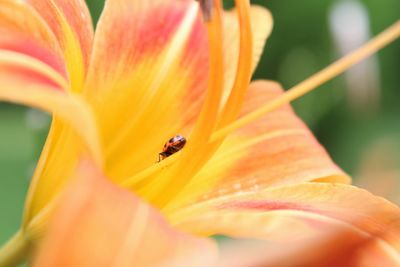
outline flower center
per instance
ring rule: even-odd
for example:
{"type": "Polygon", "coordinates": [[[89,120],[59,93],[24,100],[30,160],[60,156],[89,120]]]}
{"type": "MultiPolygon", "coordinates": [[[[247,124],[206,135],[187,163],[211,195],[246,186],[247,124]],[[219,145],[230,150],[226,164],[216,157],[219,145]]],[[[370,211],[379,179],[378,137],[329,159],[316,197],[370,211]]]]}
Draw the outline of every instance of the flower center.
{"type": "MultiPolygon", "coordinates": [[[[227,101],[222,107],[222,94],[224,77],[222,39],[222,9],[220,0],[213,0],[213,7],[207,6],[208,0],[199,1],[203,6],[203,12],[206,12],[205,21],[208,32],[210,68],[208,88],[204,104],[192,133],[188,138],[188,142],[185,149],[148,168],[132,177],[123,181],[122,186],[130,188],[157,206],[167,211],[195,198],[209,188],[196,189],[195,176],[214,154],[228,135],[232,132],[248,124],[270,112],[298,98],[341,73],[364,58],[370,55],[400,36],[400,23],[396,24],[380,35],[364,47],[334,63],[260,108],[238,119],[237,118],[243,103],[244,99],[252,75],[252,35],[250,21],[250,6],[248,1],[242,0],[235,0],[239,22],[240,34],[239,59],[235,81],[227,101]]],[[[210,179],[202,184],[211,188],[216,181],[210,179]]]]}

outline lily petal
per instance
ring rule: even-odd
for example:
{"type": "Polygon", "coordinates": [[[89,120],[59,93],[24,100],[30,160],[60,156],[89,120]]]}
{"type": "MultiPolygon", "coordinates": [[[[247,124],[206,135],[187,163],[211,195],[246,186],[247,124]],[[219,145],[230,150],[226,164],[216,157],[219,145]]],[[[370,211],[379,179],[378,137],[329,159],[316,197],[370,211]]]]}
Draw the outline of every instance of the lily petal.
{"type": "MultiPolygon", "coordinates": [[[[69,133],[75,140],[75,144],[79,145],[82,153],[89,154],[97,164],[101,165],[102,158],[101,147],[96,125],[93,114],[89,106],[78,96],[68,94],[62,86],[66,81],[54,69],[40,61],[25,55],[10,51],[0,50],[0,92],[0,101],[5,101],[37,108],[45,111],[53,115],[57,123],[69,129],[69,133]]],[[[28,196],[28,205],[25,212],[30,213],[32,204],[28,196]]],[[[48,198],[47,194],[37,195],[37,198],[44,198],[44,204],[48,198]]],[[[55,193],[55,186],[50,186],[49,192],[55,193]]],[[[43,157],[39,165],[42,165],[46,158],[43,157]]],[[[36,184],[37,179],[33,179],[32,186],[36,184]]],[[[41,182],[47,183],[49,181],[45,180],[41,182]]],[[[57,176],[56,180],[61,177],[57,176]]]]}
{"type": "Polygon", "coordinates": [[[344,227],[334,227],[314,236],[310,236],[301,240],[292,240],[289,242],[282,243],[263,241],[244,242],[238,241],[222,245],[221,252],[222,255],[218,267],[235,267],[254,266],[273,267],[277,266],[282,267],[303,267],[307,266],[318,267],[372,267],[376,266],[395,267],[399,266],[399,263],[395,257],[388,257],[390,252],[375,239],[355,232],[344,227]]]}
{"type": "MultiPolygon", "coordinates": [[[[97,130],[91,110],[85,102],[80,98],[74,95],[68,95],[65,88],[66,82],[63,76],[50,66],[44,62],[34,57],[22,54],[18,52],[0,49],[0,101],[5,101],[25,105],[43,110],[53,115],[71,128],[74,133],[78,135],[84,147],[88,148],[93,158],[98,162],[100,161],[100,145],[97,130]]],[[[52,57],[52,53],[40,47],[41,51],[40,55],[49,60],[55,62],[52,57]]]]}
{"type": "Polygon", "coordinates": [[[166,221],[157,212],[134,196],[129,192],[119,188],[109,182],[97,170],[87,163],[82,165],[74,181],[60,199],[60,205],[56,212],[34,265],[43,267],[58,266],[56,267],[79,266],[113,267],[133,266],[210,266],[210,262],[216,259],[216,246],[211,240],[196,238],[176,231],[167,225],[166,221]],[[190,259],[190,263],[183,260],[190,259]]]}
{"type": "Polygon", "coordinates": [[[201,201],[176,212],[172,217],[173,224],[180,229],[203,235],[216,234],[222,234],[237,237],[253,238],[284,241],[294,240],[304,238],[316,232],[323,232],[335,226],[346,227],[354,233],[374,239],[395,259],[400,260],[400,208],[382,198],[377,197],[362,189],[344,184],[318,183],[304,183],[295,185],[270,188],[255,192],[245,192],[220,196],[210,196],[210,199],[201,201]]]}
{"type": "MultiPolygon", "coordinates": [[[[74,144],[79,144],[82,153],[89,154],[100,166],[101,162],[101,147],[96,124],[90,107],[78,96],[68,93],[70,85],[61,50],[56,38],[46,23],[35,11],[32,7],[21,1],[11,1],[5,0],[0,3],[0,85],[0,101],[6,101],[38,108],[48,112],[54,116],[55,120],[53,124],[62,125],[76,141],[74,144]]],[[[50,137],[56,132],[60,132],[62,128],[53,126],[50,137]]],[[[31,200],[29,196],[26,212],[28,215],[31,210],[31,200]]],[[[47,192],[54,192],[57,187],[52,186],[44,188],[47,192]]],[[[44,153],[39,165],[43,167],[47,154],[44,153]]],[[[31,188],[35,187],[38,179],[33,179],[31,188]]],[[[49,151],[51,146],[47,145],[45,151],[49,151]]],[[[55,180],[61,178],[56,175],[55,180]]],[[[47,196],[43,194],[39,197],[47,196]]]]}
{"type": "MultiPolygon", "coordinates": [[[[184,204],[189,200],[207,191],[213,191],[204,194],[225,194],[258,190],[273,186],[291,184],[312,181],[325,181],[345,183],[350,183],[350,177],[335,165],[324,148],[320,145],[306,125],[296,115],[290,106],[288,105],[270,113],[260,120],[242,129],[229,137],[213,157],[196,176],[193,181],[177,199],[170,205],[176,205],[174,209],[184,204]]],[[[251,84],[245,102],[242,113],[245,114],[275,98],[283,92],[281,86],[275,82],[265,81],[256,81],[251,84]]]]}
{"type": "MultiPolygon", "coordinates": [[[[262,187],[318,180],[333,182],[349,183],[350,179],[332,160],[326,150],[321,146],[303,121],[298,117],[290,106],[286,105],[277,110],[271,112],[262,119],[242,129],[232,138],[235,143],[229,144],[228,154],[245,154],[239,158],[235,166],[225,177],[221,182],[221,186],[232,186],[236,183],[249,182],[262,187]]],[[[270,101],[284,92],[282,88],[278,83],[267,81],[256,81],[251,84],[248,93],[243,109],[242,114],[246,114],[258,107],[270,101]]],[[[225,157],[221,154],[220,159],[225,157]]]]}
{"type": "MultiPolygon", "coordinates": [[[[20,1],[3,0],[0,4],[0,49],[19,53],[34,58],[51,67],[62,76],[67,79],[66,71],[61,50],[55,36],[47,26],[40,16],[35,11],[35,10],[25,3],[20,1]]],[[[15,54],[15,58],[20,55],[15,54]]],[[[66,90],[68,88],[62,88],[66,90]]]]}
{"type": "Polygon", "coordinates": [[[82,91],[85,74],[86,72],[93,41],[93,26],[90,14],[84,0],[73,0],[69,1],[57,0],[28,0],[27,2],[38,12],[47,23],[55,35],[62,49],[66,62],[67,67],[71,80],[71,87],[74,92],[82,91]]]}
{"type": "MultiPolygon", "coordinates": [[[[87,88],[96,94],[100,94],[104,90],[109,90],[113,89],[112,85],[122,80],[127,80],[132,71],[136,69],[140,69],[138,65],[146,63],[159,63],[161,54],[166,49],[183,20],[185,14],[191,6],[196,5],[191,1],[173,1],[151,0],[146,2],[122,0],[107,0],[96,30],[93,53],[87,88]]],[[[187,39],[182,39],[178,47],[185,48],[187,39]]],[[[176,56],[175,60],[179,61],[181,55],[179,51],[174,51],[176,56]]],[[[204,40],[198,39],[199,45],[204,44],[204,40]]],[[[185,33],[186,36],[180,36],[188,38],[190,31],[185,33]]],[[[155,67],[154,70],[149,70],[150,74],[157,71],[155,67]]],[[[144,90],[145,88],[138,87],[134,90],[144,90]]],[[[200,19],[195,19],[199,22],[197,27],[201,26],[200,19]]],[[[193,30],[200,30],[195,27],[193,30]]]]}

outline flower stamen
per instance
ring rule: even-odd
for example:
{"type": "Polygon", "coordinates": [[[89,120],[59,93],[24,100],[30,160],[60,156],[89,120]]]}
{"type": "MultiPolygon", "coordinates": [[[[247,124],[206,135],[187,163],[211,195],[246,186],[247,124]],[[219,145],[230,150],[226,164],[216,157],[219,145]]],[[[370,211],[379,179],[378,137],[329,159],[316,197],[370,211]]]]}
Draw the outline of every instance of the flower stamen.
{"type": "Polygon", "coordinates": [[[222,127],[236,119],[242,106],[249,84],[251,80],[252,72],[253,39],[251,26],[250,13],[250,6],[249,1],[235,0],[237,8],[240,31],[239,54],[239,58],[235,80],[234,84],[227,102],[222,111],[218,125],[218,129],[222,127]]]}
{"type": "MultiPolygon", "coordinates": [[[[249,1],[237,0],[235,1],[237,8],[240,34],[239,49],[239,57],[235,81],[229,97],[226,103],[218,117],[216,128],[217,129],[236,119],[240,111],[251,79],[252,71],[252,55],[253,39],[250,18],[250,5],[249,1]]],[[[193,178],[197,171],[213,156],[215,152],[222,143],[223,139],[222,139],[214,143],[210,142],[206,145],[202,143],[203,152],[193,152],[199,155],[196,157],[197,164],[196,168],[191,169],[189,173],[193,178]]],[[[175,198],[173,202],[170,202],[166,208],[170,209],[179,202],[183,202],[188,201],[188,198],[193,198],[194,196],[193,191],[190,186],[186,186],[186,188],[181,188],[177,198],[175,193],[175,198]]],[[[212,186],[215,181],[208,180],[206,186],[212,186]]],[[[192,184],[196,182],[191,179],[186,182],[187,184],[192,184]]],[[[216,76],[211,76],[209,77],[213,78],[216,76]]],[[[180,171],[178,175],[182,175],[180,171]]],[[[200,192],[201,190],[196,190],[200,192]]]]}
{"type": "Polygon", "coordinates": [[[324,69],[318,72],[297,85],[293,87],[283,94],[260,108],[242,117],[230,124],[216,131],[211,138],[211,142],[216,142],[222,139],[230,133],[248,124],[270,112],[296,99],[317,88],[322,84],[337,76],[348,69],[376,52],[400,37],[400,21],[398,21],[360,48],[333,63],[324,69]]]}
{"type": "Polygon", "coordinates": [[[211,19],[212,14],[213,0],[196,0],[199,1],[200,5],[203,15],[204,20],[206,21],[210,21],[211,19]]]}
{"type": "Polygon", "coordinates": [[[162,180],[153,180],[143,188],[143,194],[153,199],[152,202],[159,206],[165,205],[172,197],[182,190],[183,186],[189,182],[194,172],[201,167],[201,156],[193,158],[193,155],[201,155],[205,153],[204,140],[208,140],[213,132],[218,119],[218,112],[222,97],[224,71],[223,66],[222,29],[221,17],[222,13],[219,0],[215,0],[214,4],[215,8],[212,19],[206,22],[209,44],[209,50],[210,68],[208,89],[202,109],[192,132],[188,140],[188,144],[182,152],[179,162],[169,169],[162,180]],[[170,190],[160,193],[166,185],[173,181],[174,186],[170,190]]]}

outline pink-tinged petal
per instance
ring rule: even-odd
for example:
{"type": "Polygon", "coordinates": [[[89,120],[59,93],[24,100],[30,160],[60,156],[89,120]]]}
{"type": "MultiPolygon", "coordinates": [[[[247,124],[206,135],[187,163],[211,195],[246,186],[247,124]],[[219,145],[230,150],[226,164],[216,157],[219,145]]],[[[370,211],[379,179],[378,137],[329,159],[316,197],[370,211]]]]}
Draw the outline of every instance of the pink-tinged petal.
{"type": "MultiPolygon", "coordinates": [[[[232,151],[227,151],[242,154],[234,168],[227,174],[222,182],[221,186],[232,186],[236,183],[250,183],[257,184],[261,187],[318,180],[334,182],[349,183],[350,179],[332,160],[327,152],[318,142],[306,125],[294,112],[291,106],[287,105],[268,114],[263,118],[239,130],[232,138],[236,144],[231,144],[232,151]]],[[[284,92],[278,83],[266,81],[256,81],[251,84],[247,95],[242,114],[246,114],[276,98],[284,92]]]]}
{"type": "MultiPolygon", "coordinates": [[[[290,106],[286,105],[268,114],[262,118],[232,134],[197,175],[192,182],[176,200],[176,204],[171,205],[175,209],[189,200],[204,194],[225,194],[258,190],[272,186],[291,184],[312,181],[326,181],[344,183],[350,183],[350,178],[332,160],[326,151],[318,142],[306,125],[296,115],[290,106]]],[[[251,84],[247,94],[242,113],[245,114],[267,103],[280,95],[283,91],[280,85],[274,82],[266,81],[256,81],[251,84]]]]}
{"type": "Polygon", "coordinates": [[[216,256],[215,245],[211,240],[197,238],[178,232],[167,225],[166,221],[152,208],[135,197],[129,192],[119,188],[109,182],[96,170],[88,164],[84,164],[80,169],[73,182],[60,199],[60,204],[55,213],[33,266],[48,267],[53,266],[62,267],[72,266],[89,267],[146,266],[209,266],[216,256]]]}
{"type": "Polygon", "coordinates": [[[72,132],[77,133],[82,144],[89,149],[91,155],[97,163],[101,162],[99,137],[93,115],[89,107],[82,99],[72,95],[67,94],[65,90],[66,82],[64,78],[52,68],[46,64],[29,56],[14,52],[5,50],[0,50],[0,101],[5,101],[41,109],[51,114],[70,127],[72,132]]]}
{"type": "Polygon", "coordinates": [[[304,267],[308,266],[317,267],[371,267],[376,266],[395,267],[400,265],[395,257],[388,257],[388,250],[373,238],[364,236],[344,227],[340,228],[337,227],[315,235],[311,235],[302,240],[292,240],[289,242],[283,243],[255,241],[251,242],[228,242],[228,244],[223,244],[221,250],[221,256],[218,267],[248,267],[252,266],[275,267],[304,267]]]}
{"type": "Polygon", "coordinates": [[[93,38],[93,27],[91,17],[85,2],[86,1],[80,0],[65,1],[61,0],[28,0],[27,2],[41,15],[55,35],[63,51],[71,81],[73,90],[77,92],[82,90],[83,83],[88,64],[92,46],[93,38]]]}
{"type": "MultiPolygon", "coordinates": [[[[39,72],[33,69],[29,68],[25,66],[20,66],[13,64],[5,64],[3,60],[4,60],[4,53],[0,52],[0,80],[6,84],[1,86],[9,85],[8,84],[13,82],[13,87],[18,86],[25,85],[28,81],[38,87],[43,86],[44,91],[63,91],[62,86],[63,79],[55,73],[50,69],[44,68],[42,72],[39,72]],[[50,77],[46,74],[49,74],[54,77],[50,77]]],[[[29,93],[31,89],[36,86],[26,87],[17,90],[25,93],[29,93]]],[[[39,63],[37,62],[39,66],[44,66],[39,63]]],[[[14,56],[11,52],[10,56],[14,56]]],[[[16,92],[9,92],[12,93],[18,93],[16,92]]]]}
{"type": "Polygon", "coordinates": [[[188,232],[200,234],[222,234],[235,237],[253,238],[283,241],[300,240],[316,233],[323,233],[330,230],[345,227],[361,237],[374,239],[374,245],[378,244],[387,253],[387,257],[400,260],[400,208],[382,198],[374,196],[367,191],[351,186],[343,184],[317,183],[303,183],[296,185],[276,187],[255,192],[246,192],[216,196],[212,196],[207,200],[200,201],[176,212],[171,218],[175,226],[188,232]]]}
{"type": "MultiPolygon", "coordinates": [[[[157,63],[157,57],[167,47],[169,42],[179,26],[191,1],[169,1],[155,0],[147,1],[107,0],[104,9],[97,26],[95,38],[88,85],[88,90],[93,90],[97,93],[103,90],[112,90],[108,86],[127,78],[126,75],[130,74],[133,70],[138,68],[138,64],[150,57],[149,62],[157,63]]],[[[142,88],[134,88],[139,91],[142,88]]],[[[146,80],[151,78],[142,77],[146,80]]]]}
{"type": "Polygon", "coordinates": [[[16,52],[29,56],[41,61],[53,68],[63,76],[67,78],[64,60],[58,43],[54,35],[40,16],[36,13],[34,9],[25,3],[20,1],[11,1],[5,0],[0,3],[0,49],[16,52]]]}

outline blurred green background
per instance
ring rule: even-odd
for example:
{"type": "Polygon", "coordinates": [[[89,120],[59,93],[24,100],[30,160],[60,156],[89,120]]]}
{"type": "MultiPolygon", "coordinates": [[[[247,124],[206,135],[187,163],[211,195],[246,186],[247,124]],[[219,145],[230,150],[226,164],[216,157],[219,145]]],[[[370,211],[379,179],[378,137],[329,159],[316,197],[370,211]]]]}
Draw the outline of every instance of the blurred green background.
{"type": "MultiPolygon", "coordinates": [[[[383,194],[394,201],[398,201],[395,189],[400,177],[400,42],[397,41],[377,54],[374,58],[365,62],[349,72],[324,85],[319,89],[295,102],[294,106],[299,115],[305,120],[339,165],[356,178],[356,182],[379,194],[383,194]]],[[[399,19],[400,0],[364,0],[360,1],[312,0],[270,0],[252,2],[266,6],[273,12],[275,26],[256,74],[255,78],[265,78],[279,81],[285,88],[289,88],[329,64],[350,48],[355,47],[399,19]]],[[[19,227],[24,199],[31,175],[45,138],[49,123],[49,117],[45,114],[14,105],[0,104],[0,245],[19,227]]],[[[102,9],[103,0],[87,0],[96,22],[102,9]]],[[[227,8],[232,5],[232,1],[226,1],[227,8]]]]}

